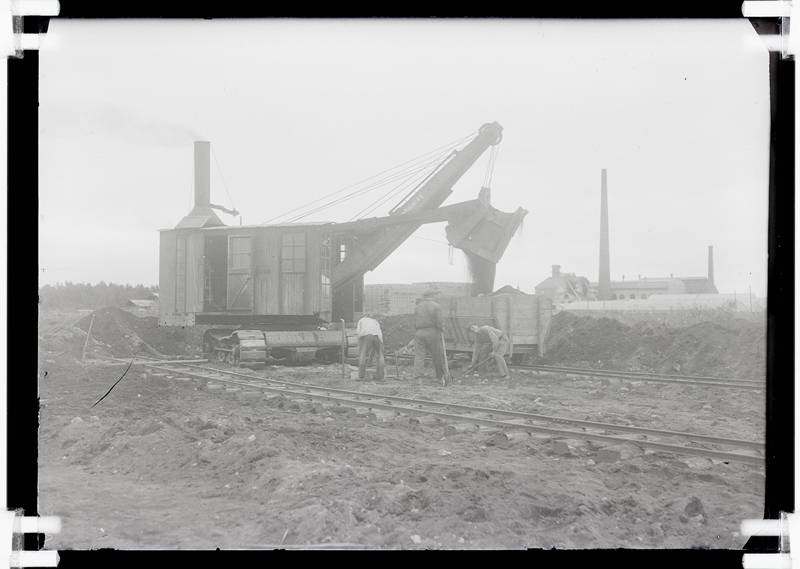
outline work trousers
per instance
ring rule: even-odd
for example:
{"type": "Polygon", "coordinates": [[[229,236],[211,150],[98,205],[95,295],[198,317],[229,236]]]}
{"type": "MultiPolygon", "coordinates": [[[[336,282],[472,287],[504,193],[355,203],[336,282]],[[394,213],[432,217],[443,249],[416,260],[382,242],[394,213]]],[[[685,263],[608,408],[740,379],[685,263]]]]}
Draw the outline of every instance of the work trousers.
{"type": "Polygon", "coordinates": [[[376,335],[366,335],[358,337],[359,345],[359,379],[365,379],[367,362],[371,357],[373,353],[377,353],[377,369],[375,379],[380,380],[384,379],[384,372],[385,364],[382,340],[376,335]]]}
{"type": "Polygon", "coordinates": [[[435,328],[421,328],[416,330],[414,341],[415,352],[414,365],[414,372],[417,377],[424,376],[424,360],[427,352],[431,357],[434,367],[437,379],[441,379],[444,375],[444,349],[443,345],[442,332],[435,328]]]}
{"type": "MultiPolygon", "coordinates": [[[[502,376],[509,376],[509,371],[504,356],[508,352],[509,346],[509,341],[505,338],[501,338],[498,342],[497,348],[494,354],[494,360],[497,364],[498,370],[502,376]]],[[[492,346],[491,342],[486,342],[479,345],[478,356],[478,362],[481,362],[487,359],[492,353],[492,346]]]]}

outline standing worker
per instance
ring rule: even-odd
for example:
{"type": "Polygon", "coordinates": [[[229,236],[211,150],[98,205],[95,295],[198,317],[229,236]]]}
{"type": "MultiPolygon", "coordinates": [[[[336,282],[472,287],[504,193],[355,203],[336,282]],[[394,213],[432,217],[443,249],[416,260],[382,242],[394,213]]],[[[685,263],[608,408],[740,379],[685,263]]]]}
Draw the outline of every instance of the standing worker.
{"type": "Polygon", "coordinates": [[[471,363],[468,369],[474,369],[478,364],[483,362],[489,358],[493,357],[503,378],[510,378],[507,365],[503,356],[507,353],[510,345],[509,339],[506,333],[501,330],[488,325],[480,326],[476,324],[469,325],[469,330],[475,334],[475,340],[472,359],[471,363]]]}
{"type": "Polygon", "coordinates": [[[373,352],[377,353],[377,367],[375,380],[384,380],[384,370],[385,366],[382,335],[381,327],[378,321],[371,317],[373,314],[366,314],[357,322],[357,331],[359,346],[359,380],[365,379],[367,362],[371,357],[373,352]]]}
{"type": "Polygon", "coordinates": [[[424,375],[424,361],[426,353],[431,355],[437,379],[441,380],[445,375],[444,356],[445,358],[442,336],[444,329],[440,305],[432,299],[437,293],[432,290],[424,292],[422,301],[417,304],[415,310],[415,329],[414,346],[415,350],[414,371],[416,377],[421,379],[424,375]]]}

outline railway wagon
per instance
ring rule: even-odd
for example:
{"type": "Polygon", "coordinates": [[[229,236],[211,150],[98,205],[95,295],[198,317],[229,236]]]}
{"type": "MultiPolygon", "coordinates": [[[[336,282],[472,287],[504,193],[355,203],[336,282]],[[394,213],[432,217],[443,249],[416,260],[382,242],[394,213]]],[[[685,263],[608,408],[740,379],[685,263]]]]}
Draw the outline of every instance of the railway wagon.
{"type": "Polygon", "coordinates": [[[472,324],[489,325],[505,331],[511,342],[510,353],[512,361],[519,362],[528,354],[545,355],[545,344],[553,313],[553,306],[550,298],[540,295],[502,293],[473,297],[444,297],[437,300],[442,308],[445,325],[445,345],[448,353],[473,352],[473,339],[467,328],[472,324]]]}

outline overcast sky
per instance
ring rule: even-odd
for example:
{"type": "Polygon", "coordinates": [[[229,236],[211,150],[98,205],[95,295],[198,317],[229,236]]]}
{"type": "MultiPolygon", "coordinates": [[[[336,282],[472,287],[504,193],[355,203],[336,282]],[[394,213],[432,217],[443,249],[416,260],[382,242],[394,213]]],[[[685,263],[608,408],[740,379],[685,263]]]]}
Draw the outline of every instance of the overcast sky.
{"type": "MultiPolygon", "coordinates": [[[[40,55],[40,283],[74,282],[158,283],[158,229],[173,227],[192,207],[193,139],[212,141],[212,202],[241,210],[244,224],[258,223],[472,132],[485,122],[498,121],[504,128],[492,184],[493,205],[505,211],[529,209],[522,233],[514,238],[498,267],[496,287],[510,284],[529,291],[549,274],[552,263],[596,281],[598,269],[600,169],[608,168],[611,277],[705,276],[707,245],[715,245],[715,280],[721,292],[766,292],[769,123],[768,58],[747,20],[705,21],[231,21],[52,21],[40,55]]],[[[425,226],[366,278],[366,282],[468,281],[466,262],[458,251],[450,265],[443,223],[425,226]]],[[[447,204],[476,198],[486,171],[487,152],[459,182],[447,204]]],[[[344,221],[367,202],[347,204],[309,219],[344,221]]],[[[226,224],[239,220],[220,214],[226,224]]]]}

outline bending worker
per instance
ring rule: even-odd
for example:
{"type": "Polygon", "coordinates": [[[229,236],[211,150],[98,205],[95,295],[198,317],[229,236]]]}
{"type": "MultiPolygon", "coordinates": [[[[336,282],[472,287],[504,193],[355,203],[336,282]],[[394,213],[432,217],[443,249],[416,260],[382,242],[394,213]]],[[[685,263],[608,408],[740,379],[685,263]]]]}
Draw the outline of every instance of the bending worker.
{"type": "Polygon", "coordinates": [[[493,357],[503,378],[509,378],[509,373],[507,365],[503,356],[507,353],[510,345],[509,339],[506,333],[501,330],[488,325],[480,326],[476,324],[469,325],[469,330],[475,334],[475,340],[472,359],[469,369],[473,369],[480,363],[485,362],[488,358],[493,357]]]}
{"type": "Polygon", "coordinates": [[[379,322],[373,318],[371,314],[366,314],[357,322],[357,331],[359,346],[359,379],[364,379],[366,374],[366,366],[373,353],[377,353],[377,368],[375,378],[377,380],[383,380],[385,364],[384,357],[382,333],[379,322]]]}
{"type": "Polygon", "coordinates": [[[444,326],[441,314],[441,306],[433,300],[437,291],[425,291],[422,301],[417,304],[415,310],[415,326],[416,330],[414,340],[415,355],[414,362],[414,369],[415,377],[420,378],[424,377],[424,360],[427,352],[431,356],[437,379],[441,380],[444,375],[444,356],[443,335],[444,326]]]}

